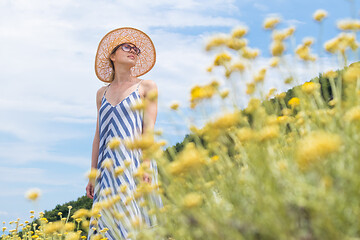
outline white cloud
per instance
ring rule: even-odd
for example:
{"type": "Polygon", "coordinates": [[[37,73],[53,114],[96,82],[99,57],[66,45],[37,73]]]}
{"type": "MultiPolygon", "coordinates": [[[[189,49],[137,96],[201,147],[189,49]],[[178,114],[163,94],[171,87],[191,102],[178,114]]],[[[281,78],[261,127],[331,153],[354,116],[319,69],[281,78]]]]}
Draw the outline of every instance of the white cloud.
{"type": "Polygon", "coordinates": [[[254,6],[254,8],[258,10],[266,12],[264,11],[268,11],[268,7],[266,5],[256,2],[255,2],[253,6],[254,6]]]}
{"type": "Polygon", "coordinates": [[[4,211],[0,211],[0,215],[8,215],[8,212],[4,211]]]}

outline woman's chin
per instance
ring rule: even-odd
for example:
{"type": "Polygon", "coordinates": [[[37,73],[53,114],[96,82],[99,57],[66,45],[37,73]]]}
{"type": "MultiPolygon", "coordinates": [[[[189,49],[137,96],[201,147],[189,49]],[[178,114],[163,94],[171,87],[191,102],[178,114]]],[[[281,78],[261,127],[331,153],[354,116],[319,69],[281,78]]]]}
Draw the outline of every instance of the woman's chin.
{"type": "Polygon", "coordinates": [[[136,65],[136,61],[134,60],[128,59],[130,60],[120,62],[121,65],[125,65],[129,67],[130,68],[135,66],[136,65]]]}

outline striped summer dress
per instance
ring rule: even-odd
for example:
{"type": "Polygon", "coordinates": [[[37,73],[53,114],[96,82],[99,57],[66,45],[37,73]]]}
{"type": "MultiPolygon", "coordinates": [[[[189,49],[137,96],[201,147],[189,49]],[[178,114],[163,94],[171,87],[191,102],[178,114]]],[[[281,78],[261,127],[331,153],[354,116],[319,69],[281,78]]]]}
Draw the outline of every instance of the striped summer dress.
{"type": "MultiPolygon", "coordinates": [[[[134,139],[141,136],[143,125],[143,110],[132,110],[130,107],[140,101],[139,86],[142,80],[137,84],[137,88],[118,104],[113,107],[106,99],[105,94],[109,86],[105,90],[99,111],[99,131],[100,137],[97,169],[101,172],[95,183],[94,190],[93,207],[98,201],[110,200],[115,196],[120,195],[120,200],[115,203],[114,207],[102,210],[98,219],[98,225],[99,229],[93,230],[96,225],[92,224],[93,217],[91,217],[89,229],[88,240],[95,234],[105,228],[110,229],[104,234],[109,240],[132,239],[127,236],[133,227],[132,222],[140,219],[140,227],[152,227],[156,225],[156,216],[147,214],[148,209],[140,204],[144,199],[142,198],[134,199],[133,194],[136,189],[138,182],[133,176],[140,164],[141,150],[130,150],[121,145],[119,150],[111,150],[106,144],[114,137],[118,137],[122,139],[134,139]],[[103,161],[109,158],[113,161],[113,167],[109,168],[102,167],[103,161]],[[116,177],[113,170],[117,167],[124,167],[124,172],[116,177]],[[104,189],[111,189],[111,195],[104,194],[104,189]],[[131,164],[127,168],[123,160],[130,160],[131,164]],[[127,185],[125,192],[120,190],[123,185],[127,185]],[[120,215],[124,216],[120,218],[116,217],[120,215]]],[[[157,166],[155,160],[150,159],[150,169],[152,169],[151,184],[157,184],[157,166]]],[[[149,198],[158,208],[163,206],[161,196],[153,192],[149,198]]]]}

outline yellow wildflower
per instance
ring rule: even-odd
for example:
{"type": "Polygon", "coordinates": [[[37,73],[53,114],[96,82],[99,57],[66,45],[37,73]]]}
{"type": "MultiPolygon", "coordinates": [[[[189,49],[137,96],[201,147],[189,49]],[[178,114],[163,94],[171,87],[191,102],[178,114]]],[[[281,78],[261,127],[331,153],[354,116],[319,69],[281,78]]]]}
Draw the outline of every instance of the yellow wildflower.
{"type": "Polygon", "coordinates": [[[255,83],[262,82],[264,80],[266,72],[266,68],[262,68],[254,77],[254,81],[255,83]]]}
{"type": "Polygon", "coordinates": [[[122,184],[120,187],[120,192],[124,193],[127,189],[127,185],[126,184],[122,184]]]}
{"type": "Polygon", "coordinates": [[[272,34],[272,39],[275,41],[282,41],[286,39],[288,35],[287,36],[287,32],[283,30],[284,31],[274,30],[272,34]]]}
{"type": "Polygon", "coordinates": [[[295,107],[300,105],[300,99],[296,97],[291,98],[288,102],[288,103],[291,107],[295,107]]]}
{"type": "Polygon", "coordinates": [[[102,165],[101,163],[102,168],[106,168],[109,169],[113,166],[113,160],[110,158],[106,158],[102,163],[102,165]]]}
{"type": "Polygon", "coordinates": [[[272,67],[274,67],[278,66],[280,59],[279,57],[272,57],[270,60],[270,64],[268,64],[272,67]]]}
{"type": "Polygon", "coordinates": [[[306,82],[301,86],[301,90],[305,93],[309,94],[313,94],[314,92],[320,88],[320,84],[312,82],[306,82]]]}
{"type": "Polygon", "coordinates": [[[69,232],[74,230],[76,226],[75,227],[75,223],[71,222],[69,222],[65,224],[64,229],[65,231],[69,232]]]}
{"type": "Polygon", "coordinates": [[[313,19],[319,22],[320,22],[326,17],[327,17],[328,14],[327,11],[326,11],[322,9],[319,9],[315,11],[313,15],[313,19]]]}
{"type": "Polygon", "coordinates": [[[282,160],[282,161],[277,162],[277,166],[280,171],[285,171],[288,167],[288,166],[286,162],[282,160]]]}
{"type": "Polygon", "coordinates": [[[303,45],[306,46],[311,46],[313,44],[314,40],[314,39],[310,37],[307,37],[303,39],[303,45]]]}
{"type": "Polygon", "coordinates": [[[292,112],[292,110],[287,108],[283,108],[285,109],[281,109],[283,110],[281,111],[284,116],[289,116],[292,112]]]}
{"type": "Polygon", "coordinates": [[[299,45],[296,50],[295,52],[299,58],[300,58],[305,61],[315,61],[316,59],[316,57],[312,55],[310,55],[310,49],[308,45],[299,45]]]}
{"type": "Polygon", "coordinates": [[[229,90],[227,89],[221,92],[220,93],[221,98],[223,99],[227,97],[229,93],[229,90]]]}
{"type": "Polygon", "coordinates": [[[130,149],[143,149],[141,150],[147,149],[153,146],[154,146],[155,142],[154,139],[154,135],[150,132],[148,132],[141,135],[141,136],[134,139],[135,140],[127,139],[125,142],[125,146],[130,149]]]}
{"type": "Polygon", "coordinates": [[[209,122],[209,126],[210,125],[212,129],[226,129],[230,127],[235,125],[239,120],[240,117],[238,113],[236,112],[232,113],[228,113],[224,114],[218,118],[214,121],[209,122]]]}
{"type": "Polygon", "coordinates": [[[258,49],[253,49],[248,47],[244,47],[242,50],[242,57],[246,58],[247,59],[254,59],[260,54],[260,50],[258,49]]]}
{"type": "Polygon", "coordinates": [[[25,197],[30,200],[34,201],[38,199],[38,198],[41,194],[41,190],[37,188],[32,188],[34,189],[30,189],[25,193],[25,197]]]}
{"type": "Polygon", "coordinates": [[[113,150],[117,148],[118,148],[121,143],[121,139],[118,137],[113,137],[107,144],[108,147],[113,150]]]}
{"type": "Polygon", "coordinates": [[[244,36],[248,31],[249,30],[245,27],[242,26],[238,27],[237,27],[233,29],[231,34],[233,38],[240,38],[244,36]]]}
{"type": "Polygon", "coordinates": [[[147,104],[147,102],[141,99],[140,100],[136,100],[136,101],[131,107],[132,110],[144,110],[146,108],[147,104]]]}
{"type": "Polygon", "coordinates": [[[345,30],[354,31],[359,31],[360,29],[360,22],[359,20],[355,20],[349,19],[351,20],[345,19],[347,20],[341,20],[337,22],[337,26],[340,30],[347,31],[345,30]]]}
{"type": "Polygon", "coordinates": [[[269,89],[269,91],[266,96],[266,99],[268,99],[278,90],[276,88],[273,88],[269,89]]]}
{"type": "Polygon", "coordinates": [[[149,101],[153,101],[157,100],[158,96],[158,91],[156,89],[152,89],[154,90],[149,91],[146,96],[146,97],[149,101]]]}
{"type": "Polygon", "coordinates": [[[258,140],[260,141],[264,141],[269,140],[275,138],[277,138],[279,135],[279,127],[277,125],[273,125],[271,126],[267,126],[262,129],[258,132],[258,140]]]}
{"type": "Polygon", "coordinates": [[[286,28],[286,33],[287,37],[291,36],[291,34],[292,36],[296,29],[293,25],[291,28],[290,26],[287,30],[286,28]]]}
{"type": "Polygon", "coordinates": [[[277,122],[281,124],[289,122],[289,117],[287,116],[278,116],[277,118],[277,122]]]}
{"type": "Polygon", "coordinates": [[[89,212],[87,209],[81,209],[77,210],[73,215],[72,218],[80,218],[88,216],[89,212]]]}
{"type": "Polygon", "coordinates": [[[206,152],[197,148],[196,148],[194,143],[190,142],[191,143],[186,144],[184,149],[177,155],[175,160],[169,164],[168,169],[171,174],[175,175],[179,175],[180,173],[187,172],[190,170],[196,169],[202,165],[205,164],[206,152]]]}
{"type": "Polygon", "coordinates": [[[216,56],[214,61],[214,65],[217,66],[223,65],[228,62],[232,59],[230,55],[228,53],[224,52],[221,53],[217,55],[216,56]]]}
{"type": "Polygon", "coordinates": [[[131,160],[128,160],[128,159],[124,161],[125,166],[126,168],[130,166],[131,164],[131,160]]]}
{"type": "Polygon", "coordinates": [[[82,224],[81,223],[83,229],[88,229],[90,224],[89,225],[89,221],[85,220],[87,221],[83,221],[82,224]]]}
{"type": "Polygon", "coordinates": [[[284,81],[284,83],[288,84],[292,83],[294,79],[292,78],[294,77],[291,76],[287,77],[284,81]]]}
{"type": "Polygon", "coordinates": [[[238,71],[243,72],[245,69],[245,65],[241,62],[236,62],[234,63],[230,66],[230,67],[232,71],[238,71]]]}
{"type": "Polygon", "coordinates": [[[276,98],[280,99],[284,99],[286,96],[286,92],[283,92],[278,94],[277,93],[276,98]]]}
{"type": "Polygon", "coordinates": [[[124,171],[124,168],[119,166],[120,167],[116,167],[114,170],[115,176],[117,177],[121,175],[124,171]]]}
{"type": "Polygon", "coordinates": [[[355,106],[357,107],[354,107],[350,109],[345,113],[344,117],[345,121],[351,122],[354,121],[359,121],[360,119],[360,108],[359,106],[355,106]]]}
{"type": "Polygon", "coordinates": [[[246,94],[250,95],[254,93],[255,89],[255,84],[253,83],[248,83],[247,82],[246,87],[247,85],[246,94]]]}
{"type": "Polygon", "coordinates": [[[334,71],[331,70],[329,71],[325,73],[324,72],[324,77],[329,78],[336,78],[338,75],[338,73],[334,71]]]}
{"type": "Polygon", "coordinates": [[[333,106],[332,107],[336,105],[337,103],[336,99],[333,99],[328,102],[329,106],[333,106]]]}
{"type": "Polygon", "coordinates": [[[52,222],[46,225],[45,225],[44,229],[44,233],[46,234],[50,234],[55,232],[58,231],[59,231],[63,228],[64,224],[62,221],[55,221],[57,222],[52,222]]]}
{"type": "Polygon", "coordinates": [[[250,128],[240,128],[236,133],[237,136],[240,141],[243,142],[248,141],[254,139],[255,135],[253,130],[250,128]]]}
{"type": "Polygon", "coordinates": [[[96,235],[91,236],[91,239],[89,240],[102,240],[103,239],[102,235],[98,234],[96,235]]]}
{"type": "Polygon", "coordinates": [[[202,204],[203,198],[201,195],[195,192],[191,193],[186,194],[183,200],[183,205],[187,208],[191,208],[199,206],[202,204]]]}
{"type": "Polygon", "coordinates": [[[78,240],[80,237],[80,233],[71,232],[67,234],[65,238],[65,240],[78,240]]]}
{"type": "Polygon", "coordinates": [[[226,46],[231,49],[238,50],[242,49],[243,48],[247,45],[247,41],[244,39],[231,38],[226,42],[226,46]]]}
{"type": "Polygon", "coordinates": [[[101,193],[101,194],[105,196],[110,195],[112,191],[111,188],[106,188],[102,190],[101,193]]]}
{"type": "Polygon", "coordinates": [[[351,33],[349,33],[347,34],[342,32],[335,38],[328,40],[324,45],[325,49],[329,52],[331,53],[340,52],[343,54],[345,54],[345,52],[346,48],[350,48],[354,51],[358,48],[358,44],[356,41],[355,35],[351,33]]]}
{"type": "Polygon", "coordinates": [[[104,233],[105,233],[110,229],[106,228],[101,229],[99,232],[104,233]]]}
{"type": "Polygon", "coordinates": [[[331,39],[324,43],[324,46],[325,50],[331,53],[335,53],[335,52],[338,48],[338,46],[339,42],[340,42],[338,38],[334,38],[332,39],[331,39]]]}
{"type": "Polygon", "coordinates": [[[263,24],[264,29],[274,29],[276,25],[280,22],[280,18],[278,17],[269,17],[267,18],[266,18],[263,24]]]}
{"type": "Polygon", "coordinates": [[[255,98],[251,98],[246,109],[245,110],[246,113],[251,113],[260,108],[261,106],[261,101],[259,99],[255,98]]]}
{"type": "Polygon", "coordinates": [[[173,102],[170,106],[171,109],[173,110],[177,110],[179,107],[179,103],[177,102],[173,102]]]}
{"type": "Polygon", "coordinates": [[[245,65],[241,62],[235,62],[226,69],[225,75],[227,78],[230,77],[231,74],[236,71],[239,72],[243,72],[245,68],[245,65]]]}
{"type": "Polygon", "coordinates": [[[215,47],[222,46],[220,45],[225,45],[228,40],[228,37],[220,35],[218,36],[216,36],[212,38],[207,42],[206,47],[205,46],[206,51],[208,51],[214,48],[215,47]]]}
{"type": "Polygon", "coordinates": [[[334,134],[323,132],[315,132],[300,140],[298,144],[298,148],[296,152],[297,160],[298,166],[299,164],[300,169],[304,170],[308,168],[312,164],[325,157],[332,153],[336,152],[340,149],[341,141],[340,137],[334,134]]]}
{"type": "Polygon", "coordinates": [[[86,175],[89,179],[90,180],[95,180],[99,175],[100,174],[97,168],[91,168],[91,169],[86,175]]]}
{"type": "Polygon", "coordinates": [[[273,41],[271,47],[271,52],[273,56],[281,56],[285,50],[285,46],[283,42],[281,41],[273,41]]]}
{"type": "Polygon", "coordinates": [[[191,100],[190,98],[191,104],[197,105],[196,104],[197,102],[203,99],[210,98],[216,93],[217,88],[215,87],[210,83],[209,85],[206,85],[202,87],[197,85],[196,85],[192,88],[190,93],[191,95],[191,100]]]}
{"type": "Polygon", "coordinates": [[[344,82],[349,83],[353,83],[357,81],[360,77],[360,68],[354,67],[350,67],[344,72],[343,77],[344,82]]]}

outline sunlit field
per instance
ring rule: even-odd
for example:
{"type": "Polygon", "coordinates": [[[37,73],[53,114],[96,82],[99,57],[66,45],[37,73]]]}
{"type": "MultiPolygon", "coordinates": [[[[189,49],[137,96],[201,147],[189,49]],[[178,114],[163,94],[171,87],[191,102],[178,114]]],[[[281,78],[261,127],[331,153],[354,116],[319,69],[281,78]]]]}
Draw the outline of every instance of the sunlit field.
{"type": "MultiPolygon", "coordinates": [[[[156,131],[134,141],[114,138],[107,146],[116,150],[122,143],[129,149],[141,149],[144,158],[154,159],[158,165],[158,181],[150,183],[141,180],[145,172],[154,173],[143,164],[135,175],[139,182],[135,193],[122,199],[108,188],[101,192],[101,200],[91,209],[78,209],[74,212],[69,205],[67,216],[59,213],[57,221],[48,221],[42,212],[30,212],[28,221],[18,219],[8,223],[3,222],[3,234],[1,239],[64,239],[69,240],[86,239],[89,226],[99,231],[91,240],[106,239],[103,234],[108,230],[99,228],[97,220],[104,210],[111,213],[112,219],[121,219],[125,216],[115,210],[114,203],[120,202],[125,206],[135,199],[142,199],[141,204],[157,222],[157,227],[149,228],[140,219],[134,218],[128,225],[131,239],[174,239],[179,240],[202,239],[297,239],[301,240],[326,239],[360,239],[360,91],[360,63],[348,61],[350,56],[358,61],[358,49],[357,34],[360,29],[360,21],[348,19],[338,21],[339,34],[322,42],[320,33],[308,33],[320,37],[302,39],[302,43],[296,47],[294,53],[288,50],[292,39],[296,38],[296,27],[279,29],[278,25],[283,19],[276,17],[264,19],[262,28],[272,37],[269,46],[272,57],[267,64],[259,68],[253,63],[262,53],[253,46],[249,46],[246,36],[250,30],[245,26],[235,26],[231,32],[213,36],[204,47],[214,57],[212,65],[206,67],[210,75],[214,71],[223,72],[222,81],[211,79],[207,85],[195,85],[188,94],[190,99],[188,108],[202,110],[216,98],[224,107],[221,116],[211,117],[201,128],[194,125],[188,125],[191,132],[178,147],[170,147],[161,137],[161,131],[156,131]],[[324,72],[304,83],[284,55],[286,51],[295,57],[311,70],[317,69],[319,54],[312,46],[315,41],[321,41],[323,55],[329,52],[342,68],[324,72]],[[287,92],[277,92],[276,88],[264,89],[270,71],[281,71],[282,79],[277,79],[285,84],[297,84],[287,92]],[[233,81],[242,81],[250,100],[246,108],[241,109],[237,100],[239,91],[233,81]],[[157,193],[161,195],[163,206],[158,208],[152,200],[157,193]]],[[[322,23],[328,16],[327,12],[320,9],[313,14],[314,24],[319,24],[319,32],[324,31],[322,23]]],[[[156,100],[158,94],[154,93],[133,108],[140,109],[145,108],[147,103],[156,100]]],[[[98,170],[94,169],[86,175],[94,183],[99,176],[98,170]]],[[[38,191],[32,190],[25,196],[35,202],[39,196],[38,191]]],[[[187,122],[176,102],[170,108],[187,122]]],[[[113,168],[112,159],[103,162],[103,168],[113,168]]],[[[114,173],[121,175],[125,169],[115,168],[114,173]]],[[[123,184],[119,191],[125,194],[127,186],[123,184]]]]}

